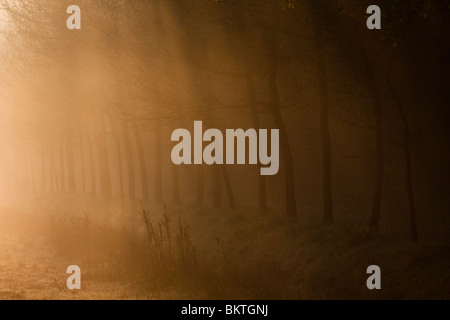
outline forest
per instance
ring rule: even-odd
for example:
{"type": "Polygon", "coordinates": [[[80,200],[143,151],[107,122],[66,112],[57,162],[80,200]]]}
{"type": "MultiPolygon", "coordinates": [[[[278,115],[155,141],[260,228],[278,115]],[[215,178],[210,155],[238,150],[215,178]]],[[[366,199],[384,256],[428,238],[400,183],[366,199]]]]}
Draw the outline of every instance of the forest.
{"type": "Polygon", "coordinates": [[[367,28],[367,9],[374,1],[328,0],[76,0],[81,12],[81,29],[68,30],[66,9],[75,3],[64,0],[0,0],[0,275],[7,283],[0,288],[0,299],[337,299],[450,299],[450,178],[448,150],[450,86],[450,2],[434,0],[376,1],[382,12],[381,30],[367,28]],[[78,264],[83,275],[83,290],[71,291],[65,288],[66,266],[78,264]],[[199,122],[220,147],[206,157],[195,143],[203,139],[194,133],[199,122]],[[366,267],[379,264],[382,274],[382,290],[366,289],[366,267]],[[255,134],[239,140],[239,146],[228,145],[228,129],[255,134]],[[190,144],[174,157],[179,137],[189,134],[190,144]]]}

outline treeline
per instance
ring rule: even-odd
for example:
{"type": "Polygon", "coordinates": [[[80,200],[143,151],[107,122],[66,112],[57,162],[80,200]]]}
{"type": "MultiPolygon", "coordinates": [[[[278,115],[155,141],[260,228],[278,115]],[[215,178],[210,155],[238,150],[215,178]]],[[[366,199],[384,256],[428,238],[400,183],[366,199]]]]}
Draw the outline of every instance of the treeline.
{"type": "Polygon", "coordinates": [[[386,148],[399,148],[404,158],[396,169],[404,171],[404,189],[407,196],[412,241],[418,241],[412,147],[422,142],[433,128],[445,96],[438,87],[445,84],[430,84],[419,80],[439,71],[440,55],[425,68],[418,64],[440,50],[435,39],[426,38],[447,24],[448,8],[437,1],[378,2],[383,11],[382,31],[369,31],[365,25],[367,2],[355,4],[351,1],[257,1],[253,0],[193,1],[102,1],[78,1],[82,14],[82,30],[68,30],[65,26],[65,2],[20,0],[1,4],[9,13],[8,46],[3,55],[3,77],[9,81],[2,88],[3,104],[10,106],[5,115],[8,149],[3,158],[4,175],[11,185],[37,192],[70,193],[80,192],[142,200],[146,203],[187,203],[237,206],[241,185],[251,180],[256,192],[252,202],[262,214],[274,206],[292,220],[301,216],[299,201],[302,191],[298,186],[306,172],[297,171],[307,155],[298,155],[304,143],[298,133],[301,127],[314,127],[316,148],[311,158],[321,165],[305,167],[322,180],[318,189],[325,224],[331,224],[335,216],[334,195],[346,186],[341,172],[336,173],[335,164],[349,157],[360,161],[364,172],[361,178],[371,196],[370,228],[377,230],[380,225],[385,178],[386,148]],[[281,170],[276,180],[261,176],[257,167],[249,166],[237,177],[228,166],[195,166],[183,168],[170,164],[170,133],[177,128],[191,128],[193,120],[201,120],[211,128],[276,128],[280,130],[281,170]],[[427,99],[435,104],[435,111],[421,112],[427,99]],[[270,191],[282,193],[282,199],[273,203],[270,191]],[[353,135],[346,142],[341,140],[349,132],[353,135]],[[426,41],[427,49],[419,45],[417,41],[426,41]],[[301,123],[302,113],[308,114],[301,123]],[[362,156],[353,150],[366,152],[362,156]]]}

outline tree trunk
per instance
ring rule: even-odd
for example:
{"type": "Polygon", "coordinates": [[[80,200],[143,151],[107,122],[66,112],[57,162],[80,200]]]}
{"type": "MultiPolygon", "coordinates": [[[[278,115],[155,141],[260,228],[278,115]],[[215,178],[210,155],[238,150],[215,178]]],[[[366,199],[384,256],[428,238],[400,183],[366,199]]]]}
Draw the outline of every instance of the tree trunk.
{"type": "Polygon", "coordinates": [[[220,207],[221,205],[221,187],[220,170],[219,165],[214,165],[212,168],[212,181],[213,187],[212,185],[213,197],[213,207],[220,207]]]}
{"type": "MultiPolygon", "coordinates": [[[[249,105],[251,113],[253,125],[255,130],[259,131],[260,127],[260,123],[257,110],[255,94],[254,86],[252,77],[250,72],[247,72],[246,80],[247,88],[247,92],[249,101],[249,105]]],[[[265,176],[260,174],[261,165],[259,165],[257,170],[258,178],[258,210],[262,213],[267,211],[266,183],[265,176]]]]}
{"type": "Polygon", "coordinates": [[[408,201],[410,217],[410,228],[411,240],[414,242],[419,242],[417,226],[416,211],[414,197],[412,177],[411,144],[411,135],[407,118],[404,110],[400,100],[396,92],[391,84],[389,83],[390,88],[400,113],[405,132],[405,136],[403,149],[405,158],[406,178],[406,186],[408,197],[408,201]]]}
{"type": "Polygon", "coordinates": [[[123,134],[125,146],[125,151],[127,160],[128,176],[128,195],[130,199],[135,199],[136,195],[135,186],[135,177],[134,170],[133,155],[131,141],[129,132],[129,128],[125,125],[123,128],[123,134]]]}
{"type": "Polygon", "coordinates": [[[65,173],[64,154],[64,145],[62,141],[62,139],[59,143],[60,148],[60,187],[61,193],[65,193],[66,192],[65,183],[65,173]]]}
{"type": "Polygon", "coordinates": [[[156,128],[156,132],[155,155],[155,199],[156,203],[160,204],[163,202],[162,189],[162,128],[160,124],[158,124],[156,128]]]}
{"type": "Polygon", "coordinates": [[[371,64],[361,43],[359,41],[358,46],[359,52],[361,56],[366,73],[367,79],[369,83],[369,89],[372,95],[374,104],[375,126],[376,169],[372,208],[370,223],[370,228],[373,230],[377,230],[379,226],[381,210],[381,205],[383,181],[384,169],[384,157],[383,134],[383,117],[380,93],[378,87],[371,64]]]}
{"type": "Polygon", "coordinates": [[[316,60],[315,59],[318,79],[320,106],[320,125],[322,144],[322,181],[323,203],[323,220],[324,224],[331,224],[333,220],[332,186],[332,170],[331,147],[331,141],[329,127],[329,103],[327,78],[324,59],[323,38],[322,28],[315,13],[314,32],[315,50],[316,60]]]}
{"type": "Polygon", "coordinates": [[[76,190],[75,173],[74,155],[73,150],[72,141],[68,137],[66,144],[67,164],[68,164],[67,168],[68,174],[69,192],[74,194],[76,190]]]}
{"type": "Polygon", "coordinates": [[[97,135],[97,143],[99,159],[100,175],[100,180],[101,194],[108,197],[112,197],[112,193],[111,176],[110,171],[109,158],[107,146],[106,131],[105,125],[102,117],[98,114],[97,121],[99,125],[97,135]]]}
{"type": "Polygon", "coordinates": [[[82,192],[86,192],[86,176],[85,172],[84,155],[83,140],[83,136],[82,131],[80,126],[79,128],[79,132],[80,150],[80,157],[81,175],[81,179],[82,189],[81,187],[82,192]]]}
{"type": "Polygon", "coordinates": [[[87,130],[86,134],[86,138],[88,150],[89,164],[90,168],[91,192],[94,196],[96,193],[96,177],[95,162],[95,158],[93,149],[92,140],[88,126],[87,126],[86,130],[87,130]]]}
{"type": "Polygon", "coordinates": [[[407,141],[404,148],[406,167],[406,184],[408,195],[408,199],[410,215],[410,230],[411,238],[413,242],[419,242],[417,227],[416,213],[414,197],[412,178],[412,172],[410,146],[409,141],[407,141]]]}
{"type": "Polygon", "coordinates": [[[295,191],[295,180],[292,154],[286,129],[281,113],[279,99],[279,94],[277,86],[277,40],[275,36],[271,37],[269,45],[269,72],[268,79],[270,98],[270,107],[274,122],[280,133],[280,148],[282,152],[285,174],[285,195],[286,215],[291,218],[297,219],[297,213],[295,191]]]}
{"type": "Polygon", "coordinates": [[[375,130],[376,159],[376,173],[374,191],[372,211],[370,226],[373,228],[378,229],[379,225],[381,209],[382,187],[383,183],[384,163],[384,155],[382,127],[382,116],[381,103],[379,97],[375,99],[374,108],[375,106],[375,117],[376,121],[375,130]]]}
{"type": "Polygon", "coordinates": [[[58,177],[56,165],[56,155],[54,147],[52,146],[50,157],[50,172],[51,178],[52,184],[51,182],[52,187],[52,191],[56,193],[57,192],[59,191],[58,181],[58,177]]]}
{"type": "Polygon", "coordinates": [[[221,166],[220,169],[221,169],[225,184],[227,194],[229,202],[230,208],[232,209],[236,208],[236,204],[235,201],[231,184],[229,177],[228,172],[225,166],[221,166]]]}
{"type": "Polygon", "coordinates": [[[149,198],[148,178],[147,173],[146,162],[144,150],[141,135],[138,128],[134,128],[133,131],[137,148],[139,162],[140,168],[141,181],[142,189],[142,196],[144,203],[148,202],[149,198]]]}
{"type": "Polygon", "coordinates": [[[197,184],[196,203],[199,207],[200,206],[204,203],[204,169],[203,165],[198,165],[197,168],[197,184]]]}
{"type": "Polygon", "coordinates": [[[173,203],[177,205],[178,205],[181,203],[180,194],[180,190],[179,171],[179,166],[172,164],[172,193],[173,203]]]}
{"type": "Polygon", "coordinates": [[[119,183],[120,193],[121,198],[124,198],[125,195],[124,190],[123,161],[122,156],[120,139],[115,128],[113,128],[114,140],[115,138],[117,152],[118,164],[119,183]]]}

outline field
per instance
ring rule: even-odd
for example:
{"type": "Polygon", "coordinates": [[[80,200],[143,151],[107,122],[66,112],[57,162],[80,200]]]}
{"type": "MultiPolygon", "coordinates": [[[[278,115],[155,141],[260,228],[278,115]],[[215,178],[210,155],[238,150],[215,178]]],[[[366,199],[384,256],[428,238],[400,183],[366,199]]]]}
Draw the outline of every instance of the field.
{"type": "MultiPolygon", "coordinates": [[[[34,208],[40,208],[39,204],[55,208],[54,212],[23,212],[2,208],[0,235],[0,299],[275,299],[450,299],[450,262],[448,238],[445,228],[429,224],[430,232],[422,230],[424,240],[417,244],[409,242],[406,230],[382,229],[378,235],[360,231],[361,221],[348,213],[342,213],[333,226],[326,227],[310,213],[304,215],[295,225],[271,212],[263,214],[244,209],[234,210],[186,207],[170,208],[136,208],[131,215],[132,206],[126,206],[119,200],[105,202],[100,199],[93,199],[88,206],[76,208],[77,198],[73,197],[65,199],[35,199],[34,208]],[[379,265],[382,272],[382,289],[370,291],[366,286],[366,268],[373,264],[379,265]],[[82,273],[82,290],[72,290],[66,288],[66,268],[70,265],[79,265],[82,273]],[[63,205],[73,207],[72,211],[63,212],[57,208],[63,205]]],[[[441,221],[442,226],[449,222],[441,221]]]]}

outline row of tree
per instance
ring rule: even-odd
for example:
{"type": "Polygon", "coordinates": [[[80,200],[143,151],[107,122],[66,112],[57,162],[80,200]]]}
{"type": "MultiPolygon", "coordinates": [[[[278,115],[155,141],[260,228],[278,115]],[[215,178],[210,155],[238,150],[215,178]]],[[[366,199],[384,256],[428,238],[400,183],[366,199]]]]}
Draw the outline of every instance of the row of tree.
{"type": "MultiPolygon", "coordinates": [[[[370,145],[371,157],[363,167],[373,178],[371,229],[379,228],[382,208],[386,145],[399,147],[404,154],[405,186],[409,207],[412,241],[418,241],[412,165],[413,157],[411,149],[425,135],[411,124],[421,106],[408,94],[416,84],[408,76],[421,59],[420,50],[408,57],[407,50],[416,46],[413,39],[424,34],[419,25],[426,19],[437,28],[449,8],[437,1],[412,0],[402,2],[378,1],[383,13],[382,31],[368,31],[365,25],[367,3],[350,1],[276,0],[169,1],[113,0],[81,1],[82,30],[66,30],[65,2],[21,0],[3,1],[2,6],[8,13],[7,48],[3,52],[3,67],[2,103],[5,107],[3,125],[9,152],[3,158],[5,173],[12,185],[33,190],[64,193],[85,192],[161,203],[169,201],[164,194],[165,185],[169,185],[172,203],[178,204],[190,193],[198,205],[206,202],[210,189],[213,206],[221,206],[223,187],[231,207],[236,206],[236,193],[243,178],[233,177],[227,166],[192,166],[183,181],[178,166],[170,165],[170,132],[179,127],[190,127],[194,120],[201,120],[210,127],[225,128],[252,127],[256,129],[270,127],[280,129],[281,169],[278,180],[272,182],[276,189],[282,180],[283,204],[277,203],[291,219],[298,219],[298,183],[303,173],[297,171],[299,159],[294,156],[300,142],[290,120],[299,113],[312,108],[317,125],[321,171],[314,174],[322,177],[321,192],[324,224],[331,224],[334,218],[333,195],[335,155],[342,151],[333,145],[333,139],[342,135],[338,126],[349,127],[357,134],[366,129],[372,137],[361,141],[358,136],[347,144],[352,148],[357,144],[370,145]]],[[[256,204],[261,212],[267,212],[270,202],[268,178],[259,175],[259,168],[248,167],[257,190],[256,204]]]]}

